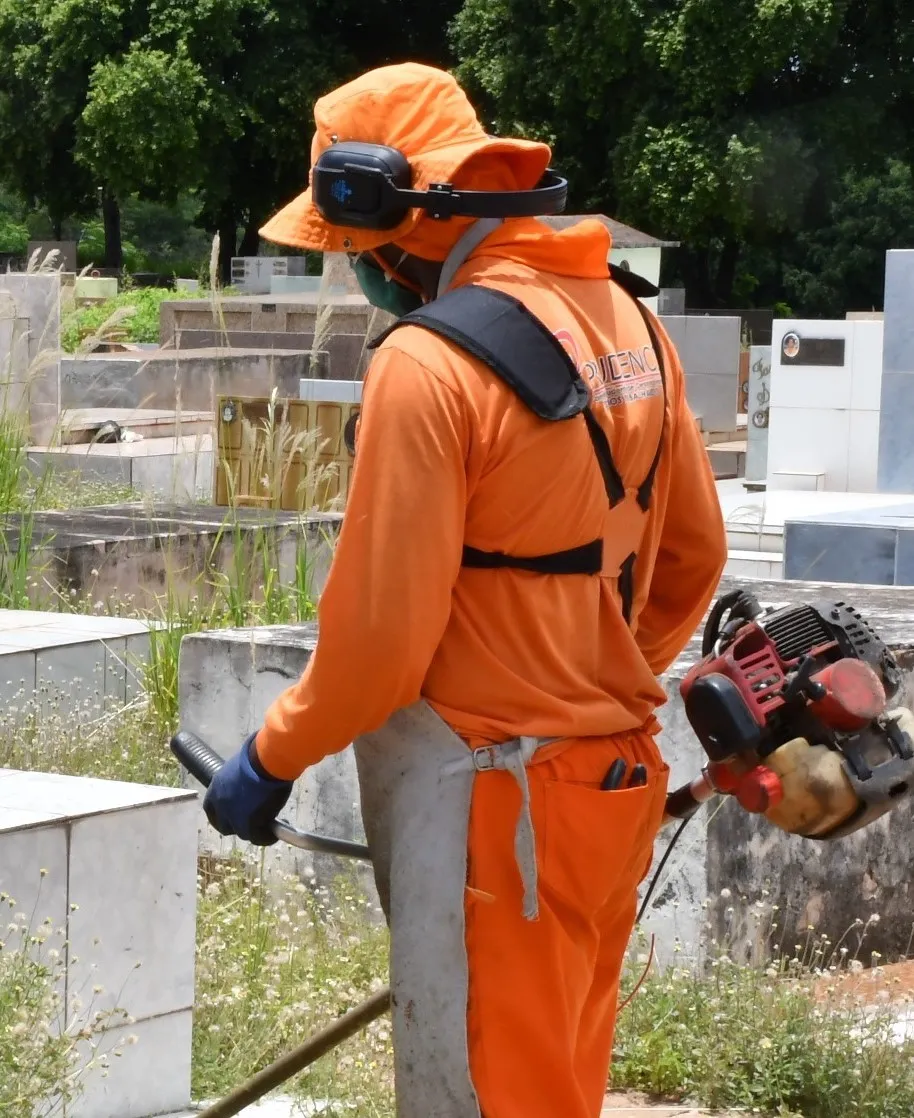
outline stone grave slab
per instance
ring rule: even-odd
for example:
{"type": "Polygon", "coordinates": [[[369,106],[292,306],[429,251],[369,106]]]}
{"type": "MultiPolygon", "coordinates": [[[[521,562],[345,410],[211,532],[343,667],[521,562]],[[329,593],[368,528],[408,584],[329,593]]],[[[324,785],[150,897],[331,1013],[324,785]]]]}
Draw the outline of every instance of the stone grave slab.
{"type": "Polygon", "coordinates": [[[107,1078],[94,1069],[87,1072],[84,1093],[68,1111],[70,1118],[138,1118],[181,1109],[190,1103],[192,1005],[194,993],[197,801],[192,792],[111,781],[0,769],[0,890],[16,898],[16,910],[31,914],[37,927],[46,917],[64,934],[72,959],[67,969],[65,999],[77,995],[95,1011],[124,1010],[134,1021],[128,1025],[113,1022],[99,1040],[99,1051],[111,1051],[122,1041],[122,1055],[111,1059],[107,1078]]]}

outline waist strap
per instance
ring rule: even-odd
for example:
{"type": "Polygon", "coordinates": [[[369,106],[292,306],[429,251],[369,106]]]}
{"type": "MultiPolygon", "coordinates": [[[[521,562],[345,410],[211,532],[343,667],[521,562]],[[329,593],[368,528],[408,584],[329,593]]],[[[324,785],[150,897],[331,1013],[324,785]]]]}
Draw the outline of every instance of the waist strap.
{"type": "Polygon", "coordinates": [[[515,831],[515,856],[523,887],[523,917],[529,921],[536,921],[539,915],[538,896],[538,876],[534,828],[531,809],[529,783],[526,769],[539,750],[559,739],[552,738],[520,737],[504,743],[479,748],[468,753],[466,757],[444,765],[443,775],[471,772],[481,773],[497,770],[509,772],[517,783],[521,793],[521,805],[515,831]]]}
{"type": "Polygon", "coordinates": [[[521,557],[494,552],[486,552],[468,545],[463,548],[462,567],[476,569],[514,569],[543,574],[581,574],[592,575],[599,574],[603,565],[603,539],[597,539],[589,543],[573,548],[541,556],[521,557]]]}

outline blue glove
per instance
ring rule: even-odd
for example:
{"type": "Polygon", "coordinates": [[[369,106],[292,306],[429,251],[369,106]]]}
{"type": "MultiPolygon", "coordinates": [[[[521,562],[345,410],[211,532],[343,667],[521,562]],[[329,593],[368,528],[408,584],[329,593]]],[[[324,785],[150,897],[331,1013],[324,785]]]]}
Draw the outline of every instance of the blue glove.
{"type": "Polygon", "coordinates": [[[274,778],[268,775],[257,758],[254,745],[256,734],[246,740],[240,751],[226,762],[212,781],[204,797],[203,807],[211,826],[224,836],[234,835],[257,846],[269,846],[278,841],[271,827],[289,799],[293,788],[293,782],[274,778]]]}

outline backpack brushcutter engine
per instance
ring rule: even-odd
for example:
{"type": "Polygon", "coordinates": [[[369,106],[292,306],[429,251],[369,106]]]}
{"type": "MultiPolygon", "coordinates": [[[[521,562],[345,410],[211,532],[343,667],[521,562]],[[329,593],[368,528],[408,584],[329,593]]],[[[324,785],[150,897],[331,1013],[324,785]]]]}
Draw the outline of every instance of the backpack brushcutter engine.
{"type": "Polygon", "coordinates": [[[888,708],[902,685],[902,673],[893,655],[855,609],[843,601],[826,601],[767,610],[748,592],[736,591],[721,598],[711,610],[703,636],[702,661],[690,671],[680,686],[686,714],[710,761],[699,778],[669,796],[666,818],[687,818],[715,794],[731,795],[749,812],[761,814],[786,832],[820,840],[836,840],[871,824],[914,790],[914,714],[905,707],[888,708]]]}

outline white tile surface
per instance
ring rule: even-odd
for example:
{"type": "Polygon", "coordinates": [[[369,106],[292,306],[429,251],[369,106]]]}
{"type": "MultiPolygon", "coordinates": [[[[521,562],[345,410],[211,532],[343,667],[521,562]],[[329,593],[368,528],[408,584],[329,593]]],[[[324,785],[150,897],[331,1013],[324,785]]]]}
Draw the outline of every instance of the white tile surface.
{"type": "Polygon", "coordinates": [[[747,558],[735,557],[731,554],[726,561],[724,573],[729,576],[734,577],[758,577],[759,571],[759,563],[757,559],[753,560],[747,558]]]}
{"type": "Polygon", "coordinates": [[[878,411],[857,411],[850,414],[848,465],[848,489],[860,492],[871,492],[877,489],[878,451],[880,416],[878,411]]]}
{"type": "MultiPolygon", "coordinates": [[[[828,513],[890,507],[914,498],[914,494],[901,494],[861,493],[838,491],[811,493],[784,491],[771,487],[765,491],[749,493],[739,479],[722,479],[715,484],[728,531],[738,532],[742,529],[749,535],[782,535],[785,520],[793,520],[828,513]]],[[[780,543],[774,550],[781,551],[780,543]]]]}
{"type": "Polygon", "coordinates": [[[106,640],[103,645],[104,657],[104,692],[106,699],[112,699],[122,704],[126,702],[127,675],[127,638],[118,638],[111,640],[106,640]]]}
{"type": "MultiPolygon", "coordinates": [[[[7,937],[7,926],[19,912],[26,913],[34,929],[50,918],[52,929],[65,929],[67,917],[68,852],[66,830],[62,825],[52,825],[0,833],[0,893],[5,893],[16,902],[12,908],[7,902],[0,903],[0,942],[7,937]]],[[[0,819],[4,811],[0,807],[0,819]]]]}
{"type": "Polygon", "coordinates": [[[71,829],[69,895],[80,907],[70,917],[69,934],[72,949],[81,962],[70,966],[70,988],[91,987],[97,982],[93,975],[104,974],[104,992],[97,997],[98,1009],[124,1009],[137,1020],[190,1008],[193,1002],[198,807],[194,799],[111,813],[74,822],[71,829]]]}
{"type": "Polygon", "coordinates": [[[17,651],[13,652],[0,652],[0,701],[6,706],[23,702],[32,698],[36,684],[36,657],[34,652],[26,651],[17,651]]]}
{"type": "Polygon", "coordinates": [[[772,476],[772,482],[779,487],[786,490],[795,490],[807,492],[824,491],[826,487],[826,473],[818,471],[777,471],[772,476]]]}
{"type": "Polygon", "coordinates": [[[148,626],[144,622],[129,618],[123,618],[85,614],[68,614],[42,615],[56,618],[54,625],[71,633],[78,633],[99,638],[118,637],[147,632],[148,626]]]}
{"type": "Polygon", "coordinates": [[[177,788],[167,788],[116,781],[7,769],[0,769],[0,810],[6,807],[35,811],[43,811],[69,819],[164,801],[192,799],[192,794],[177,788]]]}
{"type": "Polygon", "coordinates": [[[30,610],[17,610],[1,609],[0,614],[0,633],[12,629],[33,627],[42,623],[43,619],[57,616],[30,610]]]}
{"type": "Polygon", "coordinates": [[[883,322],[856,322],[853,327],[852,359],[853,363],[851,396],[850,405],[852,409],[878,412],[880,406],[883,352],[883,322]]]}
{"type": "Polygon", "coordinates": [[[35,626],[30,628],[21,628],[0,632],[0,652],[27,650],[43,651],[75,645],[84,645],[98,642],[92,636],[49,626],[35,626]]]}
{"type": "Polygon", "coordinates": [[[5,639],[6,630],[38,629],[42,631],[49,630],[96,637],[113,637],[145,632],[148,628],[145,623],[134,619],[43,611],[21,610],[0,610],[0,644],[5,639]]]}
{"type": "Polygon", "coordinates": [[[62,821],[62,816],[58,813],[32,808],[25,809],[9,806],[0,805],[0,832],[16,830],[23,828],[62,821]]]}
{"type": "Polygon", "coordinates": [[[775,559],[760,559],[758,566],[758,577],[765,579],[778,579],[783,578],[783,557],[775,559]]]}
{"type": "Polygon", "coordinates": [[[769,414],[768,463],[769,478],[779,472],[825,472],[827,490],[847,491],[848,477],[849,412],[819,408],[771,408],[769,414]]]}
{"type": "Polygon", "coordinates": [[[771,376],[770,403],[771,408],[844,409],[851,407],[852,371],[849,363],[842,367],[814,367],[782,366],[773,363],[771,376]]]}
{"type": "Polygon", "coordinates": [[[101,1044],[101,1051],[112,1051],[120,1039],[135,1036],[137,1043],[124,1046],[121,1057],[110,1057],[107,1079],[102,1077],[100,1070],[92,1069],[87,1073],[82,1096],[68,1111],[68,1118],[143,1118],[187,1109],[190,1102],[192,1014],[188,1011],[140,1022],[106,1033],[101,1044]]]}

